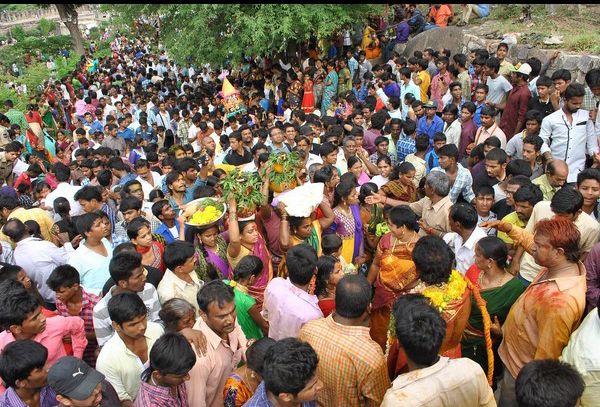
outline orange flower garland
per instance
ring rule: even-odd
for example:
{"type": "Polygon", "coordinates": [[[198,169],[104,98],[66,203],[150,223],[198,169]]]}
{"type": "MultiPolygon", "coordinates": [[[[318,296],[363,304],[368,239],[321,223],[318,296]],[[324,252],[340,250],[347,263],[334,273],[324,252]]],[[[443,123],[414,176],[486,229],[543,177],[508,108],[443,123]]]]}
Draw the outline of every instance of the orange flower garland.
{"type": "Polygon", "coordinates": [[[479,290],[476,285],[472,283],[469,279],[465,279],[467,283],[467,286],[471,291],[474,297],[482,315],[483,325],[484,329],[483,329],[487,355],[488,359],[488,365],[487,378],[490,385],[492,384],[494,368],[494,359],[490,329],[491,323],[491,319],[487,309],[485,300],[483,299],[479,290]]]}

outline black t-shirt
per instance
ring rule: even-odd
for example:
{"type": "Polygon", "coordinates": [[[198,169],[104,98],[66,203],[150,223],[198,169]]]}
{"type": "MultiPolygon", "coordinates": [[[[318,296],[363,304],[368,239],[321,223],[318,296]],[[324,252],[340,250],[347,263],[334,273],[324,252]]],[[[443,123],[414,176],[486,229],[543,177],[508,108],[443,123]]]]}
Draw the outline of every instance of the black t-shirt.
{"type": "Polygon", "coordinates": [[[473,190],[475,191],[480,187],[484,185],[488,185],[493,187],[495,185],[499,182],[497,178],[493,177],[490,177],[485,171],[480,174],[476,175],[473,179],[473,190]]]}
{"type": "Polygon", "coordinates": [[[507,202],[506,198],[504,198],[494,204],[491,210],[496,214],[498,220],[502,220],[505,216],[513,212],[514,208],[508,205],[507,202]]]}
{"type": "Polygon", "coordinates": [[[550,100],[546,103],[541,103],[538,96],[530,98],[527,104],[527,110],[536,110],[541,113],[543,118],[554,112],[554,108],[550,100]]]}
{"type": "Polygon", "coordinates": [[[228,153],[224,160],[224,163],[231,165],[237,166],[250,163],[252,160],[252,156],[251,152],[244,148],[244,156],[239,155],[236,151],[232,150],[228,153]]]}
{"type": "MultiPolygon", "coordinates": [[[[151,284],[156,288],[157,288],[163,276],[159,269],[152,267],[148,266],[144,266],[148,273],[147,278],[147,282],[151,284]]],[[[111,278],[109,278],[103,287],[102,294],[104,297],[115,284],[114,280],[111,278]]]]}

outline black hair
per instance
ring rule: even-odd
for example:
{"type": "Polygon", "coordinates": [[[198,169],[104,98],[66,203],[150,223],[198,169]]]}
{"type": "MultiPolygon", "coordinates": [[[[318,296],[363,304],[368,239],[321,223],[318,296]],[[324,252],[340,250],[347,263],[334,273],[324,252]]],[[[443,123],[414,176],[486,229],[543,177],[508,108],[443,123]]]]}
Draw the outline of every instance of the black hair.
{"type": "Polygon", "coordinates": [[[396,335],[399,343],[405,351],[408,358],[417,364],[424,366],[432,366],[438,359],[438,353],[444,339],[446,332],[446,323],[439,312],[431,306],[426,298],[419,294],[407,294],[399,297],[394,304],[393,309],[396,335]]]}
{"type": "Polygon", "coordinates": [[[149,367],[143,372],[141,377],[143,381],[148,381],[152,372],[156,371],[163,375],[169,374],[178,375],[185,375],[193,368],[196,362],[196,355],[187,339],[180,333],[164,333],[153,345],[149,353],[149,367]]]}
{"type": "Polygon", "coordinates": [[[28,231],[24,223],[20,220],[16,218],[10,218],[7,222],[2,228],[3,233],[10,238],[13,242],[17,243],[25,237],[28,231]]]}
{"type": "Polygon", "coordinates": [[[259,257],[252,255],[247,255],[242,258],[236,266],[233,271],[233,280],[238,281],[243,280],[248,278],[251,276],[257,276],[263,271],[264,265],[262,261],[259,257]]]}
{"type": "Polygon", "coordinates": [[[539,202],[543,200],[543,194],[539,186],[531,183],[530,184],[522,186],[513,194],[513,200],[516,202],[527,202],[534,206],[539,202]]]}
{"type": "Polygon", "coordinates": [[[496,116],[497,112],[497,110],[493,107],[489,105],[484,105],[481,110],[480,115],[481,116],[485,115],[486,116],[491,116],[492,118],[496,116]]]}
{"type": "Polygon", "coordinates": [[[511,176],[522,175],[530,178],[532,174],[531,168],[528,162],[523,159],[513,159],[507,164],[506,169],[506,175],[511,176]]]}
{"type": "Polygon", "coordinates": [[[534,151],[539,152],[540,151],[543,144],[543,141],[539,135],[527,135],[523,140],[523,144],[530,144],[534,146],[534,151]]]}
{"type": "Polygon", "coordinates": [[[147,316],[148,311],[143,301],[136,293],[130,292],[122,292],[111,297],[108,302],[107,307],[111,321],[119,325],[129,322],[138,317],[143,316],[147,316]]]}
{"type": "Polygon", "coordinates": [[[585,81],[588,86],[590,89],[598,87],[600,87],[600,69],[596,68],[595,68],[588,71],[585,76],[585,81]]]}
{"type": "Polygon", "coordinates": [[[122,214],[123,213],[129,210],[133,209],[138,211],[142,209],[142,201],[136,197],[132,196],[126,196],[121,199],[119,206],[119,210],[122,214]]]}
{"type": "Polygon", "coordinates": [[[478,220],[478,216],[476,211],[473,205],[462,202],[456,202],[450,209],[450,217],[452,220],[461,224],[461,226],[468,230],[474,229],[477,225],[478,220]]]}
{"type": "Polygon", "coordinates": [[[31,294],[18,282],[14,280],[5,280],[0,285],[0,291],[2,294],[0,297],[0,330],[9,330],[10,326],[15,325],[21,325],[30,313],[35,311],[40,305],[37,298],[31,294]]]}
{"type": "Polygon", "coordinates": [[[234,302],[234,293],[233,288],[226,284],[221,280],[214,280],[205,284],[197,293],[197,300],[200,310],[208,314],[208,308],[211,303],[217,302],[219,308],[221,307],[226,303],[234,302]]]}
{"type": "Polygon", "coordinates": [[[446,283],[450,277],[455,257],[453,252],[443,239],[435,236],[424,236],[417,241],[413,250],[412,257],[421,280],[427,284],[432,285],[446,283]]]}
{"type": "Polygon", "coordinates": [[[542,121],[544,117],[543,117],[542,113],[537,110],[533,109],[532,110],[528,110],[525,115],[525,123],[531,120],[535,120],[540,125],[542,121]]]}
{"type": "Polygon", "coordinates": [[[112,171],[108,169],[104,169],[97,174],[96,178],[99,184],[104,187],[107,187],[112,183],[113,177],[112,171]]]}
{"type": "Polygon", "coordinates": [[[443,146],[437,151],[437,153],[438,157],[443,156],[447,157],[452,158],[456,161],[458,161],[459,152],[458,147],[454,144],[447,144],[443,146]]]}
{"type": "Polygon", "coordinates": [[[567,87],[564,93],[564,97],[567,101],[568,100],[575,97],[584,97],[585,95],[585,87],[581,84],[576,83],[572,83],[567,86],[567,87]]]}
{"type": "Polygon", "coordinates": [[[167,244],[165,248],[163,257],[164,261],[166,267],[172,271],[179,266],[185,264],[187,260],[195,255],[195,251],[192,244],[184,241],[177,240],[171,243],[167,244]]]}
{"type": "Polygon", "coordinates": [[[0,355],[0,374],[7,388],[9,387],[16,389],[16,382],[27,379],[33,370],[38,369],[42,369],[46,363],[48,355],[48,351],[45,346],[33,340],[18,340],[7,344],[0,355]]]}
{"type": "Polygon", "coordinates": [[[570,407],[575,406],[585,390],[585,383],[579,372],[572,366],[562,361],[551,359],[543,359],[539,360],[534,360],[526,364],[520,371],[515,382],[516,399],[518,403],[519,407],[570,407]]]}
{"type": "Polygon", "coordinates": [[[140,230],[144,227],[148,227],[150,230],[150,225],[149,221],[144,218],[140,216],[140,217],[136,218],[130,222],[127,226],[127,235],[130,240],[136,239],[138,237],[140,230]]]}
{"type": "Polygon", "coordinates": [[[467,101],[462,105],[461,110],[464,109],[466,109],[472,114],[476,112],[477,108],[475,104],[473,102],[467,101]]]}
{"type": "Polygon", "coordinates": [[[328,142],[324,142],[326,143],[321,144],[319,149],[319,153],[321,157],[325,157],[335,151],[337,151],[338,147],[332,143],[328,142]]]}
{"type": "Polygon", "coordinates": [[[503,149],[499,148],[493,148],[493,149],[489,151],[485,157],[486,161],[495,161],[499,164],[501,165],[507,163],[508,159],[508,157],[506,153],[503,149]]]}
{"type": "Polygon", "coordinates": [[[582,209],[584,201],[581,193],[577,190],[568,186],[562,186],[554,195],[551,200],[551,210],[556,214],[567,214],[574,215],[578,213],[578,211],[582,209]]]}
{"type": "Polygon", "coordinates": [[[159,189],[153,189],[149,194],[149,201],[151,202],[155,200],[156,198],[163,199],[165,196],[163,192],[159,189]]]}
{"type": "Polygon", "coordinates": [[[399,206],[394,207],[389,211],[388,216],[389,222],[398,227],[405,226],[407,229],[417,231],[418,227],[417,217],[415,213],[407,206],[403,206],[399,205],[399,206]]]}
{"type": "Polygon", "coordinates": [[[169,201],[165,199],[161,199],[163,200],[158,201],[153,204],[151,209],[153,214],[156,218],[161,219],[159,218],[162,214],[162,212],[163,208],[170,205],[169,201]]]}
{"type": "Polygon", "coordinates": [[[65,264],[57,267],[52,271],[50,275],[46,281],[46,283],[50,289],[56,292],[62,287],[66,288],[71,287],[75,284],[80,284],[80,276],[78,270],[71,265],[65,264]]]}
{"type": "Polygon", "coordinates": [[[282,393],[289,393],[295,396],[303,390],[316,373],[318,361],[318,356],[312,347],[307,343],[294,338],[286,338],[278,341],[270,347],[264,360],[263,373],[263,379],[266,391],[278,396],[282,393]]]}
{"type": "Polygon", "coordinates": [[[494,261],[499,268],[503,269],[507,266],[508,250],[506,244],[499,238],[495,236],[488,236],[479,240],[477,243],[482,254],[486,259],[490,259],[494,261]]]}
{"type": "Polygon", "coordinates": [[[119,281],[127,281],[132,275],[133,271],[142,266],[142,255],[134,251],[126,251],[114,255],[110,261],[109,266],[109,273],[115,284],[118,284],[119,281]]]}
{"type": "Polygon", "coordinates": [[[485,64],[488,68],[492,70],[496,73],[498,73],[500,66],[500,62],[498,58],[494,57],[491,57],[486,60],[485,64]]]}
{"type": "Polygon", "coordinates": [[[342,278],[337,285],[335,295],[336,314],[344,318],[358,318],[364,314],[371,302],[371,285],[366,278],[360,274],[349,275],[342,278]]]}
{"type": "Polygon", "coordinates": [[[1,267],[0,268],[0,283],[7,280],[17,281],[17,277],[19,272],[24,271],[20,266],[8,264],[6,263],[0,263],[1,267]]]}
{"type": "Polygon", "coordinates": [[[563,80],[567,82],[571,80],[571,74],[568,70],[564,69],[559,69],[555,71],[554,71],[551,77],[552,82],[553,81],[558,80],[563,80]]]}
{"type": "Polygon", "coordinates": [[[274,339],[268,337],[264,337],[259,339],[247,348],[246,353],[247,367],[262,377],[263,375],[264,360],[270,349],[276,342],[274,339]]]}
{"type": "Polygon", "coordinates": [[[417,152],[419,152],[426,151],[429,147],[430,143],[429,140],[429,136],[426,134],[418,134],[415,138],[415,147],[417,152]]]}
{"type": "Polygon", "coordinates": [[[446,135],[442,132],[435,132],[433,138],[433,142],[442,141],[447,141],[447,139],[446,135]]]}
{"type": "Polygon", "coordinates": [[[414,121],[410,119],[406,119],[402,124],[402,128],[405,134],[407,135],[411,135],[415,132],[417,127],[417,123],[414,121]]]}
{"type": "Polygon", "coordinates": [[[490,186],[486,184],[479,186],[475,191],[474,190],[476,198],[478,196],[490,196],[494,197],[495,196],[495,192],[492,186],[490,186]]]}
{"type": "Polygon", "coordinates": [[[343,243],[341,238],[336,234],[324,234],[321,241],[321,246],[323,255],[332,255],[338,251],[342,246],[343,243]]]}
{"type": "Polygon", "coordinates": [[[97,219],[101,219],[101,214],[94,212],[89,212],[91,213],[86,213],[78,217],[76,224],[78,233],[83,236],[90,231],[93,225],[97,219]]]}
{"type": "Polygon", "coordinates": [[[372,182],[368,182],[363,184],[360,188],[359,195],[359,202],[363,205],[365,204],[365,200],[367,197],[372,195],[378,192],[379,188],[378,188],[377,184],[376,184],[372,182]]]}
{"type": "Polygon", "coordinates": [[[293,247],[288,250],[285,257],[289,278],[292,283],[303,286],[309,283],[314,274],[317,263],[317,256],[314,248],[306,244],[300,244],[293,247]]]}
{"type": "Polygon", "coordinates": [[[326,294],[328,282],[331,275],[335,269],[335,265],[340,260],[330,255],[324,255],[319,257],[317,263],[317,269],[315,291],[315,295],[320,296],[326,294]]]}
{"type": "Polygon", "coordinates": [[[552,79],[547,76],[543,75],[541,77],[540,75],[536,82],[536,87],[543,86],[550,88],[553,84],[553,83],[552,79]]]}
{"type": "Polygon", "coordinates": [[[600,170],[599,170],[595,168],[586,168],[578,174],[576,183],[578,187],[586,180],[596,180],[599,184],[600,182],[600,170]]]}
{"type": "Polygon", "coordinates": [[[77,191],[74,195],[74,200],[77,201],[81,200],[90,201],[95,199],[99,202],[102,202],[102,191],[100,187],[90,185],[86,185],[77,191]]]}

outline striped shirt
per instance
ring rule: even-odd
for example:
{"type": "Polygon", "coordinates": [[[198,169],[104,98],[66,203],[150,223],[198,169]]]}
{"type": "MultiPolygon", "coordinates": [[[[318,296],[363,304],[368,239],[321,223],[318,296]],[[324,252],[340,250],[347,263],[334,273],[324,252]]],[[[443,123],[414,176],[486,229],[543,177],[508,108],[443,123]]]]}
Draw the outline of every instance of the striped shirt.
{"type": "MultiPolygon", "coordinates": [[[[28,407],[28,405],[23,402],[15,391],[11,386],[0,398],[0,407],[28,407]]],[[[53,407],[58,405],[56,398],[56,392],[49,386],[45,386],[40,391],[40,407],[53,407]]]]}
{"type": "Polygon", "coordinates": [[[181,383],[177,388],[177,396],[171,395],[170,387],[155,386],[145,382],[141,382],[133,407],[153,407],[157,406],[166,407],[181,407],[188,406],[187,388],[185,382],[181,383]]]}
{"type": "Polygon", "coordinates": [[[371,339],[368,327],[342,325],[334,321],[333,314],[325,318],[310,321],[301,328],[298,338],[309,343],[317,353],[319,361],[317,372],[318,376],[323,382],[324,387],[317,397],[317,404],[327,406],[347,406],[345,407],[380,405],[387,390],[390,386],[390,381],[387,373],[386,360],[380,346],[371,339]]]}
{"type": "MultiPolygon", "coordinates": [[[[93,312],[93,323],[97,341],[99,346],[101,347],[112,337],[114,333],[107,307],[108,302],[113,295],[113,291],[115,287],[112,287],[107,293],[94,307],[93,312]]],[[[159,322],[160,320],[158,314],[160,310],[160,305],[158,295],[155,287],[149,283],[145,283],[143,292],[136,293],[143,301],[148,311],[148,320],[152,322],[159,322]]]]}

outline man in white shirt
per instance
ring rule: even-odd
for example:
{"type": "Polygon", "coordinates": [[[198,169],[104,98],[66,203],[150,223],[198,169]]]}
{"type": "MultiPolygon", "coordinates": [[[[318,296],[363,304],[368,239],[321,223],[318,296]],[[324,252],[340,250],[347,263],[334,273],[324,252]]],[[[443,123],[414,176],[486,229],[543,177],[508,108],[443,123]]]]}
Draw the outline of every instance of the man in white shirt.
{"type": "Polygon", "coordinates": [[[472,205],[460,202],[453,205],[450,210],[449,215],[449,222],[452,232],[444,235],[443,239],[451,248],[454,251],[456,260],[456,269],[464,276],[467,271],[474,263],[475,246],[480,239],[487,237],[487,233],[482,229],[477,226],[478,220],[478,216],[476,210],[472,205]]]}
{"type": "MultiPolygon", "coordinates": [[[[48,194],[45,200],[45,205],[49,207],[53,208],[53,204],[56,198],[63,197],[69,201],[70,207],[70,216],[76,216],[82,214],[83,210],[78,201],[74,200],[74,194],[82,187],[71,185],[69,182],[71,173],[69,167],[68,167],[61,163],[57,163],[54,167],[55,176],[58,182],[56,189],[48,194]]],[[[55,214],[55,218],[59,215],[55,214]]]]}
{"type": "Polygon", "coordinates": [[[599,147],[593,122],[589,118],[589,111],[581,109],[585,93],[585,89],[583,85],[571,83],[566,89],[564,95],[564,104],[562,108],[547,116],[543,120],[539,136],[545,141],[540,150],[546,161],[556,158],[565,161],[569,168],[567,183],[573,183],[577,181],[577,176],[585,167],[586,153],[596,160],[600,159],[598,155],[599,147]]]}
{"type": "Polygon", "coordinates": [[[70,242],[65,242],[64,246],[60,248],[50,242],[31,236],[23,222],[18,219],[9,219],[2,230],[16,245],[13,253],[15,263],[23,269],[35,284],[46,303],[54,304],[56,300],[55,292],[47,285],[46,281],[54,269],[59,266],[67,263],[69,256],[74,250],[70,242]]]}

